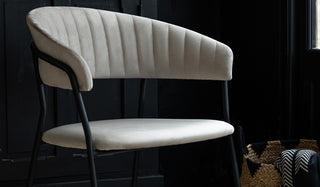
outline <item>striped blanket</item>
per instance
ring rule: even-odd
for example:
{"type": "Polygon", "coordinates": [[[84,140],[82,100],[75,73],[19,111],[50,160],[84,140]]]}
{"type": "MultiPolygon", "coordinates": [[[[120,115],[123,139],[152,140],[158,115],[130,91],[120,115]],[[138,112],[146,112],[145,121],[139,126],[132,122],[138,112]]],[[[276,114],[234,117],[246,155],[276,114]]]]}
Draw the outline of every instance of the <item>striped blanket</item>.
{"type": "Polygon", "coordinates": [[[276,160],[274,164],[277,169],[278,169],[282,176],[282,186],[287,187],[320,187],[320,155],[315,152],[311,150],[305,150],[289,149],[291,150],[286,150],[281,153],[276,160]]]}

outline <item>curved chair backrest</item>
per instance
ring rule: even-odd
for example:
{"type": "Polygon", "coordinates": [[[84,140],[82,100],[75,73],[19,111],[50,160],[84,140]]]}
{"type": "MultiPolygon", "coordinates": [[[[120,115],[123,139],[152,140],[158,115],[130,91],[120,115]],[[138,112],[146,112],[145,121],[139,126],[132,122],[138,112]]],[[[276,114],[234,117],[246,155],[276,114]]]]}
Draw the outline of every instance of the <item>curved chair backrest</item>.
{"type": "MultiPolygon", "coordinates": [[[[39,50],[65,63],[72,68],[77,78],[80,90],[87,91],[93,87],[92,78],[156,78],[189,79],[230,80],[232,76],[232,67],[233,55],[231,49],[227,46],[215,40],[192,31],[170,24],[142,17],[100,10],[86,8],[64,7],[44,7],[33,10],[27,15],[27,22],[36,45],[39,50]]],[[[61,88],[72,89],[67,74],[61,70],[39,59],[39,68],[42,81],[48,85],[61,88]]]]}

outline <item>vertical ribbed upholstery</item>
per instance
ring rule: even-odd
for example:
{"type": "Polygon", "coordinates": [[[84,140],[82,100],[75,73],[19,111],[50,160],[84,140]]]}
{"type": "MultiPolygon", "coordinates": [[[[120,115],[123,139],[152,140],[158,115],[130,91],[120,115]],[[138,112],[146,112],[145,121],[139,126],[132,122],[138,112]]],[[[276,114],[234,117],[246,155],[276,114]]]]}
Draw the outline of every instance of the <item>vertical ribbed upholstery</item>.
{"type": "MultiPolygon", "coordinates": [[[[162,78],[187,79],[230,80],[232,76],[232,66],[233,54],[229,47],[215,40],[195,32],[170,24],[142,17],[100,10],[86,8],[64,7],[43,7],[31,11],[27,17],[27,22],[30,29],[36,45],[40,50],[62,61],[71,67],[74,71],[77,77],[81,90],[86,91],[92,88],[92,78],[162,78]]],[[[47,63],[40,60],[39,64],[40,74],[43,82],[49,85],[62,88],[71,89],[67,74],[47,63]]]]}

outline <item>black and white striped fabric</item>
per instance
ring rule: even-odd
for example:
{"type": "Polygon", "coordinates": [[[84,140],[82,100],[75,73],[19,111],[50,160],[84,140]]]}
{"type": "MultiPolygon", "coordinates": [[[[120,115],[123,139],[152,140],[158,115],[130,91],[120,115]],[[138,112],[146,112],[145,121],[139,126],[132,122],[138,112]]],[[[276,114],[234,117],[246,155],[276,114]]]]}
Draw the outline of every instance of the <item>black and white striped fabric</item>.
{"type": "Polygon", "coordinates": [[[316,161],[319,159],[312,161],[312,156],[316,155],[316,152],[315,152],[311,150],[303,150],[289,149],[291,150],[286,150],[281,153],[276,160],[274,164],[275,166],[280,172],[282,176],[282,183],[284,187],[310,186],[310,185],[315,183],[309,179],[313,180],[316,177],[318,181],[319,176],[319,172],[311,172],[312,168],[312,163],[316,168],[320,163],[316,161]]]}

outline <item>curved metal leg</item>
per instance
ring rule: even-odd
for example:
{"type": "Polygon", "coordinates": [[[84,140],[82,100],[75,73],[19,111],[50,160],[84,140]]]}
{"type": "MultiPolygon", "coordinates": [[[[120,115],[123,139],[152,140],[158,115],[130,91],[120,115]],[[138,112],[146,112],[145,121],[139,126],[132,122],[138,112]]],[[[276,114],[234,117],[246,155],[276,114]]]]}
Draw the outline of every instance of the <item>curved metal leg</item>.
{"type": "Polygon", "coordinates": [[[32,155],[32,159],[30,167],[29,178],[29,186],[31,186],[33,178],[36,159],[39,152],[39,148],[41,135],[42,127],[45,122],[46,105],[44,92],[44,88],[40,78],[38,63],[38,57],[61,69],[67,73],[71,84],[78,111],[82,122],[83,129],[85,134],[85,138],[87,150],[89,166],[90,171],[91,183],[91,187],[97,187],[97,180],[94,159],[94,155],[92,139],[91,133],[87,116],[81,94],[79,89],[79,85],[76,77],[73,71],[70,67],[56,59],[43,53],[37,49],[33,42],[31,46],[33,55],[34,65],[35,69],[36,79],[37,80],[39,93],[41,100],[40,99],[42,109],[41,114],[39,126],[37,132],[35,144],[34,149],[32,155]]]}
{"type": "MultiPolygon", "coordinates": [[[[147,80],[145,79],[141,79],[140,84],[139,104],[138,107],[138,117],[141,118],[143,117],[144,109],[145,100],[146,90],[146,84],[147,80]]],[[[138,179],[139,164],[141,151],[135,151],[134,154],[134,158],[132,174],[132,182],[131,186],[133,187],[137,187],[138,179]]]]}
{"type": "MultiPolygon", "coordinates": [[[[41,80],[39,74],[38,62],[37,62],[39,57],[40,58],[61,69],[67,73],[71,84],[72,86],[73,93],[77,106],[78,111],[80,116],[83,128],[85,134],[85,138],[89,165],[91,181],[91,186],[93,187],[97,187],[97,180],[94,159],[94,155],[92,139],[91,133],[87,116],[82,98],[81,93],[79,89],[79,85],[76,77],[75,74],[71,68],[65,64],[58,60],[39,51],[34,44],[33,42],[31,46],[32,50],[34,59],[35,72],[37,81],[39,86],[44,84],[41,84],[41,80]]],[[[37,155],[39,150],[35,148],[34,155],[37,155]]],[[[40,139],[40,129],[37,135],[37,139],[40,139]]],[[[44,95],[44,91],[42,87],[42,92],[40,92],[40,95],[44,95]]],[[[40,100],[45,102],[44,97],[40,100]]],[[[35,169],[31,169],[32,171],[35,169]]],[[[31,176],[33,175],[31,172],[31,176]]],[[[41,105],[44,106],[46,105],[41,105]]]]}
{"type": "Polygon", "coordinates": [[[91,184],[92,187],[96,187],[98,186],[97,181],[96,171],[95,167],[94,156],[93,150],[91,145],[91,148],[86,147],[88,148],[87,149],[88,159],[90,172],[91,184]]]}
{"type": "Polygon", "coordinates": [[[41,138],[41,134],[39,131],[39,133],[37,132],[32,153],[31,160],[29,168],[28,179],[28,185],[26,185],[30,187],[32,186],[35,172],[36,165],[37,163],[37,159],[39,154],[41,138]]]}
{"type": "Polygon", "coordinates": [[[232,135],[231,134],[228,138],[228,142],[230,149],[232,160],[233,177],[234,179],[234,186],[239,187],[241,186],[240,181],[239,171],[237,162],[237,158],[236,156],[234,144],[232,135]]]}
{"type": "Polygon", "coordinates": [[[41,111],[38,126],[35,139],[34,142],[33,148],[30,165],[29,167],[28,180],[28,186],[31,187],[33,182],[37,160],[39,153],[40,149],[41,137],[41,132],[45,123],[46,115],[46,106],[44,89],[44,85],[42,84],[40,85],[39,86],[39,93],[40,95],[41,111]]]}
{"type": "MultiPolygon", "coordinates": [[[[232,165],[234,181],[235,186],[239,187],[241,186],[240,181],[238,166],[237,161],[233,139],[232,135],[231,134],[228,138],[228,142],[230,150],[232,161],[232,165]]],[[[224,119],[226,122],[230,123],[230,119],[229,104],[228,84],[228,82],[226,81],[222,81],[222,104],[224,119]]]]}
{"type": "Polygon", "coordinates": [[[91,133],[87,116],[84,105],[82,97],[80,92],[79,91],[74,89],[74,94],[77,105],[82,123],[85,135],[86,144],[87,148],[88,161],[90,173],[91,182],[91,186],[93,187],[97,187],[97,179],[95,166],[94,157],[94,153],[92,139],[91,133]]]}
{"type": "Polygon", "coordinates": [[[139,164],[140,156],[140,151],[135,151],[134,154],[133,170],[132,171],[132,185],[130,186],[134,187],[137,187],[138,179],[139,164]]]}
{"type": "Polygon", "coordinates": [[[37,161],[40,149],[41,137],[42,130],[44,126],[46,118],[47,109],[46,102],[45,93],[45,89],[43,84],[40,79],[38,65],[38,56],[35,51],[34,48],[33,43],[31,46],[33,58],[34,67],[35,73],[35,77],[36,79],[38,92],[41,110],[40,111],[40,115],[37,129],[34,141],[33,149],[31,157],[31,161],[29,166],[28,181],[27,186],[31,187],[33,183],[37,161]]]}

